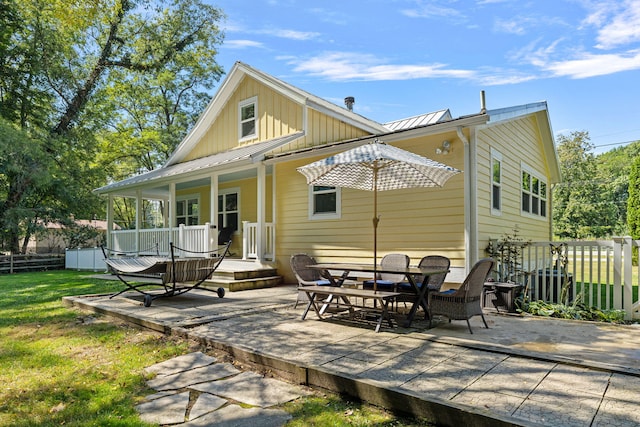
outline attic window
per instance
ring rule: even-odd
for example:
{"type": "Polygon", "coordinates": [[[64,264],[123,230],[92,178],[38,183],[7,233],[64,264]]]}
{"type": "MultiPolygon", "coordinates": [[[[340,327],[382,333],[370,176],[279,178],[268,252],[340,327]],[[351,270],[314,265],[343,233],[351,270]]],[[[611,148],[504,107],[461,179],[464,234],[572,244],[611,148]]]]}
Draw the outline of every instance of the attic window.
{"type": "Polygon", "coordinates": [[[239,140],[241,141],[258,137],[257,136],[257,97],[253,97],[239,102],[239,140]]]}

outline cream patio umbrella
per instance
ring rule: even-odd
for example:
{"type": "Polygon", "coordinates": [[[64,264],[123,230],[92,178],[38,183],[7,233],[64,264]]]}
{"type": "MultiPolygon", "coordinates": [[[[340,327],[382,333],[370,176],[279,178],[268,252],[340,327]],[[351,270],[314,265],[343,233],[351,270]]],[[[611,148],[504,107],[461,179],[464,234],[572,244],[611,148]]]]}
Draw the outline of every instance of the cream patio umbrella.
{"type": "Polygon", "coordinates": [[[454,175],[461,172],[457,169],[405,150],[387,144],[377,140],[298,168],[296,169],[305,176],[309,185],[341,187],[372,191],[374,196],[373,236],[374,244],[374,290],[377,291],[376,275],[377,255],[377,230],[379,219],[377,212],[377,191],[419,187],[442,187],[454,175]]]}

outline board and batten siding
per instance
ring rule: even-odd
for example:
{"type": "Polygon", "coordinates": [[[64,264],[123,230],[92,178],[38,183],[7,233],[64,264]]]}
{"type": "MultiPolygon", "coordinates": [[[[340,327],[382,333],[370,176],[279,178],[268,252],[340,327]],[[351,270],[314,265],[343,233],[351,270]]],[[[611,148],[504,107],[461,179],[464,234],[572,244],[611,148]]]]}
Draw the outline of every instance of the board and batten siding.
{"type": "Polygon", "coordinates": [[[245,78],[223,108],[203,137],[185,159],[186,161],[225,151],[243,145],[264,141],[298,132],[303,129],[303,107],[290,99],[251,78],[245,78]],[[238,107],[239,103],[253,97],[257,97],[258,138],[239,142],[238,128],[239,124],[238,107]]]}
{"type": "MultiPolygon", "coordinates": [[[[309,188],[303,175],[297,172],[296,168],[320,159],[321,157],[278,163],[275,168],[277,199],[276,203],[277,231],[277,260],[279,265],[288,266],[290,256],[295,253],[307,253],[324,262],[372,262],[373,250],[373,192],[345,188],[341,189],[341,219],[309,220],[309,188]]],[[[416,264],[425,255],[440,254],[450,257],[453,265],[464,265],[464,225],[463,174],[458,174],[449,180],[445,188],[425,188],[394,190],[378,193],[378,213],[380,220],[378,227],[378,260],[386,253],[399,252],[410,255],[412,264],[416,264]]],[[[427,156],[435,151],[436,143],[422,139],[394,145],[427,156]]],[[[459,153],[434,159],[461,169],[463,151],[461,146],[459,153]]],[[[286,283],[295,283],[290,268],[283,268],[280,273],[284,275],[286,283]]]]}
{"type": "Polygon", "coordinates": [[[326,144],[354,139],[371,135],[368,132],[349,124],[337,118],[329,116],[311,108],[307,108],[307,121],[308,127],[306,136],[282,147],[273,150],[274,155],[290,151],[312,148],[326,144]]]}
{"type": "Polygon", "coordinates": [[[546,240],[550,239],[551,208],[549,174],[536,121],[532,115],[522,118],[498,124],[479,130],[477,134],[477,158],[478,166],[477,173],[479,257],[487,256],[484,250],[490,239],[501,239],[505,233],[512,234],[515,227],[519,229],[519,236],[526,240],[546,240]],[[547,185],[547,217],[540,217],[524,214],[521,210],[521,176],[523,163],[534,170],[539,177],[546,179],[547,185]],[[491,204],[491,149],[497,150],[502,156],[502,209],[499,215],[492,213],[491,204]]]}
{"type": "Polygon", "coordinates": [[[274,153],[313,147],[318,145],[357,138],[368,135],[366,131],[338,119],[304,106],[279,93],[251,78],[245,77],[204,136],[184,159],[187,161],[225,151],[240,146],[265,141],[299,132],[305,128],[306,120],[307,136],[280,149],[275,149],[274,153]],[[238,108],[239,102],[255,97],[257,102],[258,132],[257,138],[239,142],[238,128],[239,124],[238,108]]]}

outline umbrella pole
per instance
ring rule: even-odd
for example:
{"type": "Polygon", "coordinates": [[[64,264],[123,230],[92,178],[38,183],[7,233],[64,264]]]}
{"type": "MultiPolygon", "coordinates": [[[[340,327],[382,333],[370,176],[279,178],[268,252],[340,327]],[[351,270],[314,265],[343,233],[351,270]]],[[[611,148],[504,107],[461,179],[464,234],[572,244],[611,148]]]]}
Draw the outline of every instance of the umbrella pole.
{"type": "Polygon", "coordinates": [[[373,284],[374,292],[377,292],[377,231],[379,220],[377,213],[377,179],[378,171],[377,162],[374,162],[373,171],[373,182],[374,204],[373,231],[374,246],[373,251],[374,255],[373,259],[374,265],[374,282],[373,284]]]}

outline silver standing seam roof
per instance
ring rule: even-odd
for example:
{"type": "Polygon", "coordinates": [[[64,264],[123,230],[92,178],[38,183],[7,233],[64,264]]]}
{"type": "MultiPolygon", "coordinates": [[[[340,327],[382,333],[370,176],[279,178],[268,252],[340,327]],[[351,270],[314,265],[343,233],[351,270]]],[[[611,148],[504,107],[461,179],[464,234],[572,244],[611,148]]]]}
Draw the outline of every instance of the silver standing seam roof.
{"type": "Polygon", "coordinates": [[[192,173],[194,174],[214,167],[218,167],[226,165],[237,165],[238,162],[243,160],[251,163],[255,163],[262,160],[265,153],[304,136],[304,132],[299,132],[259,143],[251,144],[229,150],[204,157],[168,166],[163,167],[104,186],[94,190],[97,194],[107,193],[120,188],[125,188],[145,183],[158,182],[175,176],[192,173]]]}

